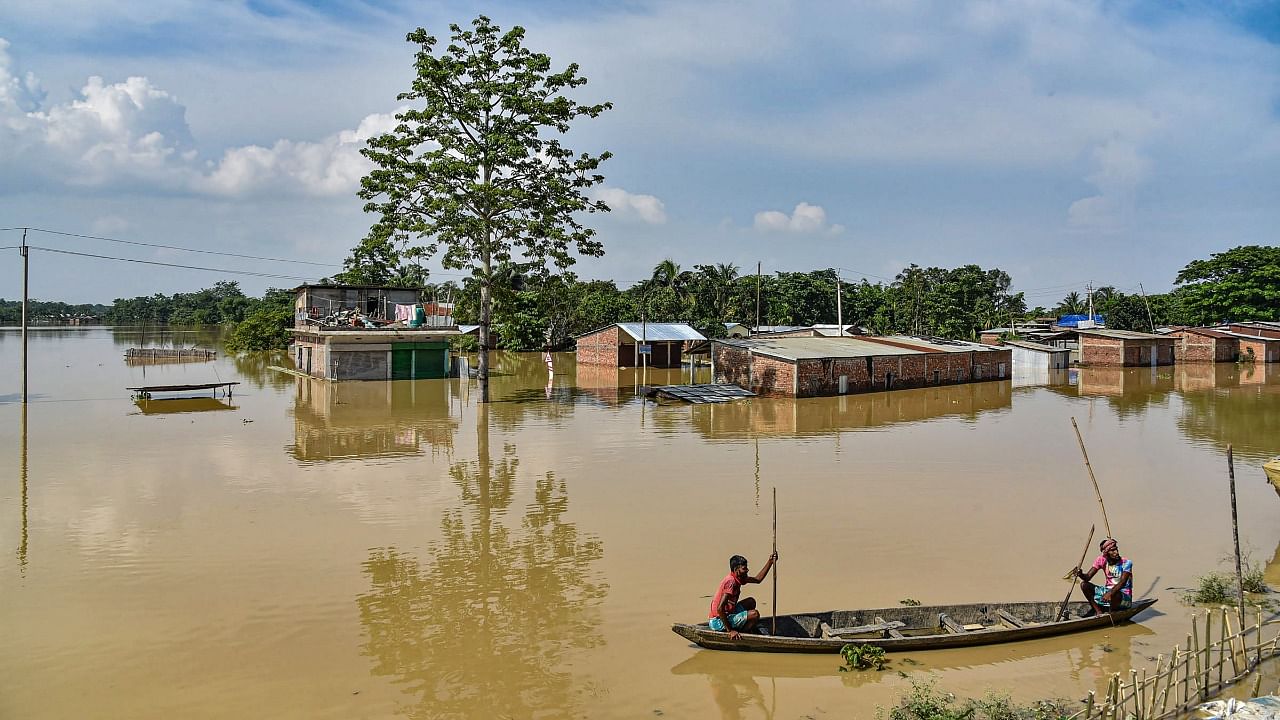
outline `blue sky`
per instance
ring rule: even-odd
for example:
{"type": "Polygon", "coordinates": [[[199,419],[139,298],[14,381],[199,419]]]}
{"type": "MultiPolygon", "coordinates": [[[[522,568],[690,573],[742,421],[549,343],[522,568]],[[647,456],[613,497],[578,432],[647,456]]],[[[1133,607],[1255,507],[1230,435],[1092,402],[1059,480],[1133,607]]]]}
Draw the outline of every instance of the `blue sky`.
{"type": "MultiPolygon", "coordinates": [[[[483,11],[504,27],[524,25],[530,46],[583,68],[585,99],[614,101],[616,110],[574,129],[568,144],[583,151],[612,150],[602,194],[616,212],[592,218],[608,254],[578,263],[578,274],[634,282],[665,256],[685,265],[728,261],[769,271],[840,267],[847,279],[890,277],[907,264],[952,266],[970,262],[1007,269],[1032,304],[1049,304],[1087,283],[1163,292],[1185,262],[1241,244],[1274,244],[1280,221],[1280,2],[873,1],[848,3],[670,2],[409,3],[377,2],[48,0],[0,4],[0,227],[23,226],[236,253],[339,263],[369,227],[354,190],[367,167],[358,152],[364,138],[385,129],[410,78],[412,52],[403,35],[419,25],[440,36],[483,11]]],[[[251,293],[289,280],[231,276],[33,253],[33,296],[81,301],[193,289],[235,278],[251,293]]],[[[76,251],[310,277],[326,270],[36,234],[31,243],[76,251]]],[[[17,254],[0,265],[0,297],[18,297],[21,279],[17,254]]],[[[16,233],[0,231],[0,247],[17,243],[16,233]]]]}

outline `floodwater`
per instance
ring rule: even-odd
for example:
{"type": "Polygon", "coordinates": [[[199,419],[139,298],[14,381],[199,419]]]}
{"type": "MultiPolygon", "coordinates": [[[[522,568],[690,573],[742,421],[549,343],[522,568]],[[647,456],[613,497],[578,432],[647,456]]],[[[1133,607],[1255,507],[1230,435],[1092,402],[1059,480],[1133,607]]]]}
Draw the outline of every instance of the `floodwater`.
{"type": "MultiPolygon", "coordinates": [[[[1002,382],[825,399],[744,401],[718,406],[657,405],[635,397],[636,384],[687,381],[687,372],[576,369],[572,355],[498,354],[490,406],[470,380],[327,383],[269,371],[285,357],[129,367],[121,356],[130,345],[217,345],[205,332],[93,329],[33,331],[30,405],[18,404],[18,333],[0,331],[0,545],[0,718],[400,718],[871,717],[919,679],[965,696],[1003,689],[1019,700],[1082,696],[1118,671],[1146,667],[1186,636],[1191,624],[1177,591],[1208,570],[1225,569],[1232,545],[1224,448],[1234,443],[1242,545],[1274,582],[1280,572],[1280,501],[1259,465],[1280,450],[1280,368],[1234,366],[1072,371],[1037,387],[1002,382]],[[891,606],[908,597],[927,604],[1061,598],[1091,525],[1104,526],[1069,421],[1080,424],[1122,551],[1135,561],[1135,592],[1161,600],[1139,625],[990,648],[896,654],[886,672],[840,673],[838,657],[756,655],[700,651],[669,631],[671,622],[701,620],[730,555],[741,552],[759,568],[772,548],[773,488],[777,488],[778,611],[891,606]],[[239,381],[233,397],[135,405],[126,386],[239,381]]],[[[769,615],[775,586],[769,580],[753,592],[769,615]]]]}

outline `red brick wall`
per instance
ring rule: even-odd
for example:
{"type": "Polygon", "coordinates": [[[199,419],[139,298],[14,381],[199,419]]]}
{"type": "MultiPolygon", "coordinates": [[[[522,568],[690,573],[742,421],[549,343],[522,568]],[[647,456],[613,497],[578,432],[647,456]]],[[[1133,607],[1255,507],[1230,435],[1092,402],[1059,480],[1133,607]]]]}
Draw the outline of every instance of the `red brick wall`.
{"type": "Polygon", "coordinates": [[[979,335],[981,344],[996,345],[1000,345],[1000,333],[983,333],[979,335]]]}
{"type": "Polygon", "coordinates": [[[974,372],[973,379],[977,381],[1011,379],[1012,355],[1012,350],[1002,350],[997,352],[991,352],[973,353],[973,368],[974,372]]]}
{"type": "Polygon", "coordinates": [[[1255,362],[1280,362],[1280,340],[1273,340],[1265,338],[1239,338],[1239,351],[1241,359],[1247,359],[1250,349],[1255,362]]]}
{"type": "Polygon", "coordinates": [[[1080,335],[1081,365],[1106,366],[1150,366],[1150,355],[1143,359],[1144,347],[1147,353],[1156,353],[1156,365],[1173,365],[1173,339],[1155,340],[1133,339],[1127,340],[1098,336],[1080,335]]]}
{"type": "Polygon", "coordinates": [[[1217,338],[1187,331],[1178,331],[1171,334],[1176,338],[1175,345],[1175,361],[1181,363],[1201,363],[1230,362],[1234,361],[1239,348],[1236,340],[1232,338],[1217,338]]]}
{"type": "Polygon", "coordinates": [[[576,342],[576,351],[577,363],[591,365],[602,365],[616,367],[620,366],[620,329],[614,326],[580,338],[576,342]]]}

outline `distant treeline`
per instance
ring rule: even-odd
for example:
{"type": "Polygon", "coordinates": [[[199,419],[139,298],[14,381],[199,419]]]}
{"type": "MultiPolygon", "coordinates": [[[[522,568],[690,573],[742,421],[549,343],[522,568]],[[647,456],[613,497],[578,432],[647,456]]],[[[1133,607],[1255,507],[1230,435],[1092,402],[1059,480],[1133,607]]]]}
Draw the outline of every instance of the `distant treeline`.
{"type": "MultiPolygon", "coordinates": [[[[710,338],[725,335],[725,323],[756,324],[771,325],[803,325],[837,322],[837,283],[844,323],[862,326],[876,333],[904,333],[974,339],[981,330],[1027,319],[1088,312],[1088,297],[1084,291],[1070,291],[1057,304],[1029,306],[1024,293],[1010,293],[1012,280],[1006,271],[966,265],[953,269],[910,265],[889,281],[841,282],[835,269],[774,273],[758,277],[730,264],[696,265],[686,270],[668,259],[657,264],[649,278],[622,290],[612,281],[584,281],[571,274],[531,274],[515,264],[497,270],[492,334],[497,347],[515,350],[567,347],[574,336],[617,321],[687,321],[710,338]]],[[[1175,279],[1176,290],[1148,296],[1103,285],[1093,292],[1094,308],[1111,328],[1146,331],[1162,325],[1207,325],[1229,320],[1280,320],[1280,247],[1244,246],[1188,263],[1175,279]]],[[[197,292],[118,299],[110,306],[40,302],[32,314],[94,314],[111,324],[235,324],[228,346],[238,350],[258,350],[285,346],[292,321],[292,293],[272,288],[261,298],[247,297],[235,282],[221,282],[197,292]]],[[[379,255],[353,253],[337,282],[399,285],[412,284],[425,274],[419,267],[403,265],[396,253],[384,247],[379,255]]],[[[426,284],[425,297],[454,297],[458,323],[478,323],[479,291],[471,279],[460,283],[426,284]]],[[[0,321],[17,323],[20,303],[0,300],[0,321]]]]}
{"type": "MultiPolygon", "coordinates": [[[[97,304],[69,304],[64,302],[54,301],[28,300],[28,318],[33,322],[55,321],[61,318],[91,316],[100,318],[109,310],[108,306],[97,304]]],[[[22,315],[22,300],[6,300],[0,297],[0,325],[20,324],[22,315]]]]}

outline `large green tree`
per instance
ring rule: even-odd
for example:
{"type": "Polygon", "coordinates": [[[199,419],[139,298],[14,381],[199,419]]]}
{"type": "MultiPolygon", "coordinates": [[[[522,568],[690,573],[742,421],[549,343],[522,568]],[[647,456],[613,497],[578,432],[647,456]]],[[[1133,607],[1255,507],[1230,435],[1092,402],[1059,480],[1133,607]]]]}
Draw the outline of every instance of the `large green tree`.
{"type": "Polygon", "coordinates": [[[364,209],[379,216],[370,234],[385,233],[401,241],[410,257],[430,257],[440,253],[443,267],[470,270],[480,286],[480,347],[478,369],[483,403],[489,400],[488,373],[494,268],[513,259],[536,268],[545,268],[548,262],[563,270],[574,263],[573,251],[586,256],[602,256],[604,248],[578,219],[583,212],[608,211],[608,206],[587,196],[586,190],[604,180],[596,171],[609,154],[576,154],[558,140],[578,117],[596,117],[612,104],[580,104],[568,94],[586,83],[575,63],[555,73],[549,56],[524,48],[525,30],[517,26],[505,32],[482,15],[467,29],[451,24],[451,43],[439,50],[436,39],[420,27],[406,38],[418,46],[412,88],[397,99],[414,105],[398,114],[396,129],[371,139],[363,152],[376,166],[362,181],[360,196],[368,201],[364,209]]]}
{"type": "Polygon", "coordinates": [[[1213,255],[1208,260],[1195,260],[1187,264],[1176,278],[1184,309],[1197,325],[1236,320],[1280,320],[1280,246],[1239,246],[1213,255]]]}

